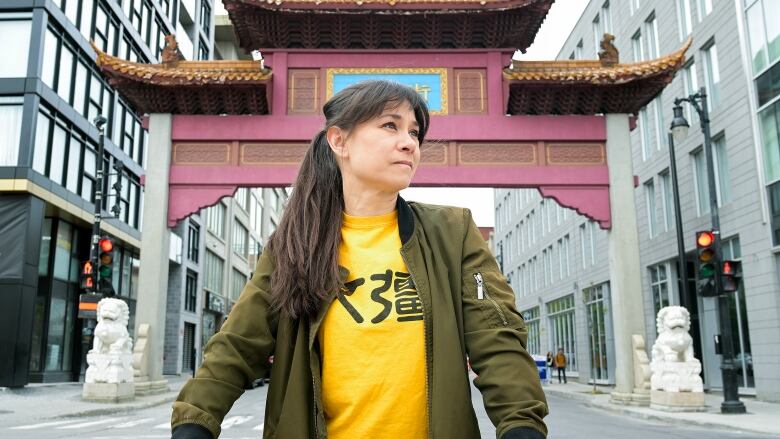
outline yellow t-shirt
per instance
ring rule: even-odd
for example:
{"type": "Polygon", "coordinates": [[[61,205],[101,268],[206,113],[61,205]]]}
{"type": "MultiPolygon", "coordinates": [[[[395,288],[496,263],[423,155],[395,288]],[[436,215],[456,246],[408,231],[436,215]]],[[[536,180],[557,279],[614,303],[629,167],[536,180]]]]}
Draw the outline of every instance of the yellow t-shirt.
{"type": "Polygon", "coordinates": [[[425,349],[422,304],[400,253],[401,244],[396,211],[382,216],[362,217],[343,215],[342,238],[339,251],[339,263],[350,271],[346,286],[329,308],[319,330],[319,341],[322,357],[322,393],[328,437],[334,439],[353,438],[426,438],[428,431],[425,349]]]}

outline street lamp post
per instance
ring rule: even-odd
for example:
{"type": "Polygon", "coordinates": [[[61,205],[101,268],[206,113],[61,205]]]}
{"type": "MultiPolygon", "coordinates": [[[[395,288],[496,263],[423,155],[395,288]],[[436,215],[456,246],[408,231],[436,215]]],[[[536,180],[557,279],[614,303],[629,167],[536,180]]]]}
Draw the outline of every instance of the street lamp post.
{"type": "Polygon", "coordinates": [[[721,365],[724,399],[721,405],[721,412],[732,414],[747,413],[744,404],[739,400],[738,389],[738,379],[734,359],[734,347],[731,330],[731,320],[729,299],[723,292],[721,271],[722,267],[720,230],[718,204],[711,139],[709,114],[708,113],[706,89],[702,87],[698,93],[692,94],[687,97],[675,99],[674,116],[671,127],[674,140],[682,140],[687,136],[689,125],[682,112],[681,103],[686,102],[692,106],[698,114],[704,138],[704,152],[706,161],[710,202],[711,222],[712,231],[715,238],[715,291],[718,301],[718,308],[720,333],[722,352],[722,361],[721,365]]]}
{"type": "Polygon", "coordinates": [[[678,262],[680,269],[682,300],[682,305],[688,309],[691,309],[690,301],[695,299],[689,294],[688,287],[688,282],[687,267],[684,244],[684,233],[682,224],[678,182],[677,177],[676,157],[674,141],[674,137],[671,131],[668,134],[668,139],[670,154],[671,184],[672,184],[676,229],[678,252],[678,262]]]}

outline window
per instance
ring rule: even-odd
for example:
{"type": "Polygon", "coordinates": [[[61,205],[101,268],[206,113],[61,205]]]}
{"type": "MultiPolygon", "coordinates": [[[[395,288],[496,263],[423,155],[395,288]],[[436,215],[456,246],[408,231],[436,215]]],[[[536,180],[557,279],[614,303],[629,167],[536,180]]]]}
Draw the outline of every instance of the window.
{"type": "Polygon", "coordinates": [[[665,129],[663,116],[662,103],[662,98],[660,94],[658,97],[653,100],[654,118],[656,123],[655,126],[656,149],[660,151],[665,144],[666,146],[668,139],[667,132],[665,129]]]}
{"type": "Polygon", "coordinates": [[[717,49],[715,43],[713,43],[703,50],[704,64],[704,73],[707,86],[707,101],[709,108],[714,109],[720,104],[720,81],[717,49]]]}
{"type": "Polygon", "coordinates": [[[755,81],[758,99],[758,106],[762,107],[769,103],[779,96],[780,96],[780,63],[775,63],[772,67],[768,69],[758,77],[755,81]]]}
{"type": "Polygon", "coordinates": [[[250,226],[254,232],[261,236],[262,236],[262,213],[263,209],[262,196],[262,189],[252,189],[250,192],[249,211],[250,217],[250,226]],[[260,191],[260,195],[258,198],[256,191],[260,191]]]}
{"type": "Polygon", "coordinates": [[[677,0],[677,6],[678,24],[680,39],[681,41],[686,39],[691,32],[692,28],[691,7],[690,0],[677,0]]]}
{"type": "Polygon", "coordinates": [[[247,247],[248,231],[242,224],[235,220],[233,231],[233,249],[235,253],[245,258],[248,256],[247,251],[247,247]]]}
{"type": "Polygon", "coordinates": [[[654,315],[657,315],[662,308],[670,305],[670,289],[668,275],[669,264],[666,262],[649,267],[651,289],[653,297],[654,315]]]}
{"type": "Polygon", "coordinates": [[[763,151],[764,167],[766,175],[766,181],[770,183],[780,179],[780,100],[759,112],[759,123],[761,131],[761,138],[763,146],[763,151]]]}
{"type": "Polygon", "coordinates": [[[647,107],[643,107],[639,112],[638,127],[642,157],[642,161],[647,160],[651,154],[650,144],[651,146],[650,133],[650,128],[647,107]]]}
{"type": "Polygon", "coordinates": [[[708,14],[712,12],[712,0],[697,0],[698,19],[700,23],[708,14]]]}
{"type": "Polygon", "coordinates": [[[668,231],[674,227],[674,217],[675,213],[673,207],[673,190],[669,170],[665,170],[659,174],[659,179],[661,184],[664,224],[664,230],[668,231]]]}
{"type": "Polygon", "coordinates": [[[564,265],[564,256],[563,237],[557,241],[558,254],[559,280],[562,280],[564,277],[566,269],[564,265]]]}
{"type": "Polygon", "coordinates": [[[225,238],[225,232],[224,228],[226,211],[226,207],[219,201],[217,204],[206,209],[206,219],[207,229],[215,235],[223,239],[225,238]]]}
{"type": "Polygon", "coordinates": [[[562,298],[547,303],[547,311],[550,330],[550,340],[553,350],[563,348],[568,361],[567,368],[572,371],[578,371],[578,367],[576,349],[576,324],[574,304],[574,295],[569,295],[562,298]]]}
{"type": "Polygon", "coordinates": [[[641,61],[645,59],[641,31],[638,30],[632,37],[632,42],[631,40],[632,45],[633,61],[637,62],[641,61]]]}
{"type": "Polygon", "coordinates": [[[223,281],[224,263],[223,259],[218,256],[214,253],[208,250],[206,250],[204,265],[204,289],[216,294],[221,294],[222,283],[223,281]]]}
{"type": "Polygon", "coordinates": [[[580,39],[575,47],[575,49],[573,53],[574,57],[574,59],[583,59],[584,55],[583,54],[583,41],[584,40],[580,39]]]}
{"type": "Polygon", "coordinates": [[[593,19],[592,26],[593,30],[594,42],[595,52],[598,53],[600,49],[600,43],[603,37],[604,32],[601,23],[599,15],[595,15],[597,16],[593,19]]]}
{"type": "Polygon", "coordinates": [[[646,206],[646,211],[648,222],[648,233],[650,239],[657,235],[656,212],[654,181],[652,179],[644,183],[646,206]]]}
{"type": "Polygon", "coordinates": [[[201,4],[200,15],[199,21],[204,33],[207,37],[210,35],[211,17],[211,9],[209,5],[207,0],[201,0],[201,4]]]}
{"type": "Polygon", "coordinates": [[[595,266],[596,260],[595,244],[596,236],[596,224],[592,221],[588,221],[589,231],[590,250],[590,254],[591,264],[595,266]]]}
{"type": "Polygon", "coordinates": [[[612,24],[612,20],[609,1],[607,1],[602,5],[601,12],[601,19],[603,22],[603,32],[613,34],[612,24]]]}
{"type": "Polygon", "coordinates": [[[780,56],[780,20],[776,20],[780,13],[780,2],[773,0],[758,0],[748,7],[746,13],[747,24],[746,29],[749,34],[749,39],[753,72],[756,75],[775,62],[780,56]]]}
{"type": "Polygon", "coordinates": [[[533,355],[542,355],[540,323],[539,307],[536,307],[521,313],[525,322],[528,333],[527,352],[533,355]]]}
{"type": "Polygon", "coordinates": [[[565,277],[571,276],[570,266],[569,247],[569,236],[570,235],[566,234],[563,239],[563,248],[562,252],[564,256],[565,277]]]}
{"type": "Polygon", "coordinates": [[[18,156],[21,137],[21,130],[23,111],[23,97],[19,96],[0,96],[0,166],[17,166],[18,162],[18,156]]]}
{"type": "Polygon", "coordinates": [[[543,282],[543,286],[547,286],[548,284],[548,280],[547,253],[547,249],[543,249],[545,250],[542,250],[542,266],[543,282]]]}
{"type": "Polygon", "coordinates": [[[594,376],[596,380],[609,380],[608,368],[607,333],[606,329],[609,325],[605,322],[609,317],[605,300],[608,288],[608,283],[603,283],[583,290],[584,297],[588,322],[589,345],[593,358],[594,376]]]}
{"type": "Polygon", "coordinates": [[[629,0],[630,10],[630,14],[632,15],[639,10],[641,6],[640,4],[640,0],[629,0]]]}
{"type": "Polygon", "coordinates": [[[198,225],[191,222],[189,222],[188,231],[188,237],[187,258],[192,261],[196,263],[199,261],[200,228],[198,225]]]}
{"type": "Polygon", "coordinates": [[[694,175],[694,183],[696,191],[697,213],[699,216],[709,212],[710,210],[710,200],[708,184],[707,171],[705,155],[702,147],[692,153],[693,157],[694,175]]]}
{"type": "Polygon", "coordinates": [[[648,59],[657,59],[660,55],[660,51],[658,39],[658,34],[657,21],[653,12],[645,23],[645,33],[647,37],[647,49],[648,59]]]}
{"type": "Polygon", "coordinates": [[[3,52],[3,61],[0,65],[0,78],[23,78],[27,76],[28,53],[30,46],[31,24],[31,13],[2,13],[0,16],[0,41],[9,42],[13,42],[13,44],[5,44],[3,52]]]}
{"type": "MultiPolygon", "coordinates": [[[[699,90],[695,63],[692,61],[684,67],[683,71],[684,75],[683,79],[685,97],[686,96],[697,93],[699,90]]],[[[686,118],[690,123],[692,125],[699,122],[699,117],[697,112],[690,109],[690,105],[683,106],[686,118]]]]}
{"type": "Polygon", "coordinates": [[[545,209],[545,202],[543,199],[540,204],[540,206],[539,210],[541,222],[541,232],[543,236],[547,233],[546,226],[545,226],[547,222],[546,217],[547,209],[545,209]]]}
{"type": "Polygon", "coordinates": [[[249,212],[248,205],[248,188],[238,188],[234,196],[237,203],[245,212],[249,212]]]}
{"type": "Polygon", "coordinates": [[[587,262],[586,253],[587,243],[586,224],[582,224],[579,226],[581,249],[581,253],[582,267],[585,268],[587,267],[587,262]]]}
{"type": "Polygon", "coordinates": [[[188,269],[186,276],[185,293],[185,311],[194,312],[196,311],[197,295],[197,274],[188,269]]]}
{"type": "Polygon", "coordinates": [[[208,60],[209,58],[209,49],[207,44],[203,39],[199,39],[198,52],[198,59],[201,60],[208,60]]]}
{"type": "Polygon", "coordinates": [[[713,157],[716,168],[716,186],[719,206],[731,202],[730,179],[728,153],[724,134],[713,138],[712,142],[713,152],[713,157]]]}
{"type": "Polygon", "coordinates": [[[232,271],[231,286],[230,297],[232,301],[237,301],[241,293],[247,282],[247,276],[240,271],[234,268],[232,271]]]}
{"type": "Polygon", "coordinates": [[[772,228],[773,246],[780,246],[780,182],[776,182],[768,186],[769,199],[770,203],[771,217],[772,228]]]}

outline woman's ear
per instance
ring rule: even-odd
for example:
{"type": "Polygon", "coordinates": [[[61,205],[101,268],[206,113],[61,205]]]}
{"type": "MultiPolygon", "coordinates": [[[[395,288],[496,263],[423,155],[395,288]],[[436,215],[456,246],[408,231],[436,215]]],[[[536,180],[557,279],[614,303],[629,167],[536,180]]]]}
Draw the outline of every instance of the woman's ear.
{"type": "Polygon", "coordinates": [[[338,158],[343,158],[347,157],[348,151],[346,147],[346,132],[339,127],[334,126],[329,128],[326,132],[326,138],[331,149],[335,153],[338,158]]]}

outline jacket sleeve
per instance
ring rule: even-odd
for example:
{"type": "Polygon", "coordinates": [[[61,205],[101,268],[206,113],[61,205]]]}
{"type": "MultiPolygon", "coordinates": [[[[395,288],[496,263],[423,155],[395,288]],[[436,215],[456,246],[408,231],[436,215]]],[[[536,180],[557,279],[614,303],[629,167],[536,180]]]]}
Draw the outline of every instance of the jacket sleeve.
{"type": "Polygon", "coordinates": [[[234,403],[255,379],[265,376],[268,365],[268,358],[273,352],[275,344],[275,333],[278,322],[278,313],[270,311],[269,280],[274,267],[267,249],[259,259],[251,280],[246,285],[220,331],[210,339],[204,351],[204,360],[193,378],[185,384],[173,405],[171,424],[174,439],[187,438],[201,438],[205,431],[189,424],[205,427],[213,438],[219,436],[221,422],[234,403]]]}
{"type": "Polygon", "coordinates": [[[481,391],[488,416],[496,427],[497,439],[541,439],[546,437],[547,431],[543,418],[549,411],[534,361],[527,351],[527,331],[524,321],[516,308],[513,290],[501,273],[494,257],[474,222],[468,209],[463,210],[465,230],[462,260],[462,297],[465,343],[471,366],[478,376],[474,381],[475,386],[481,391]]]}

